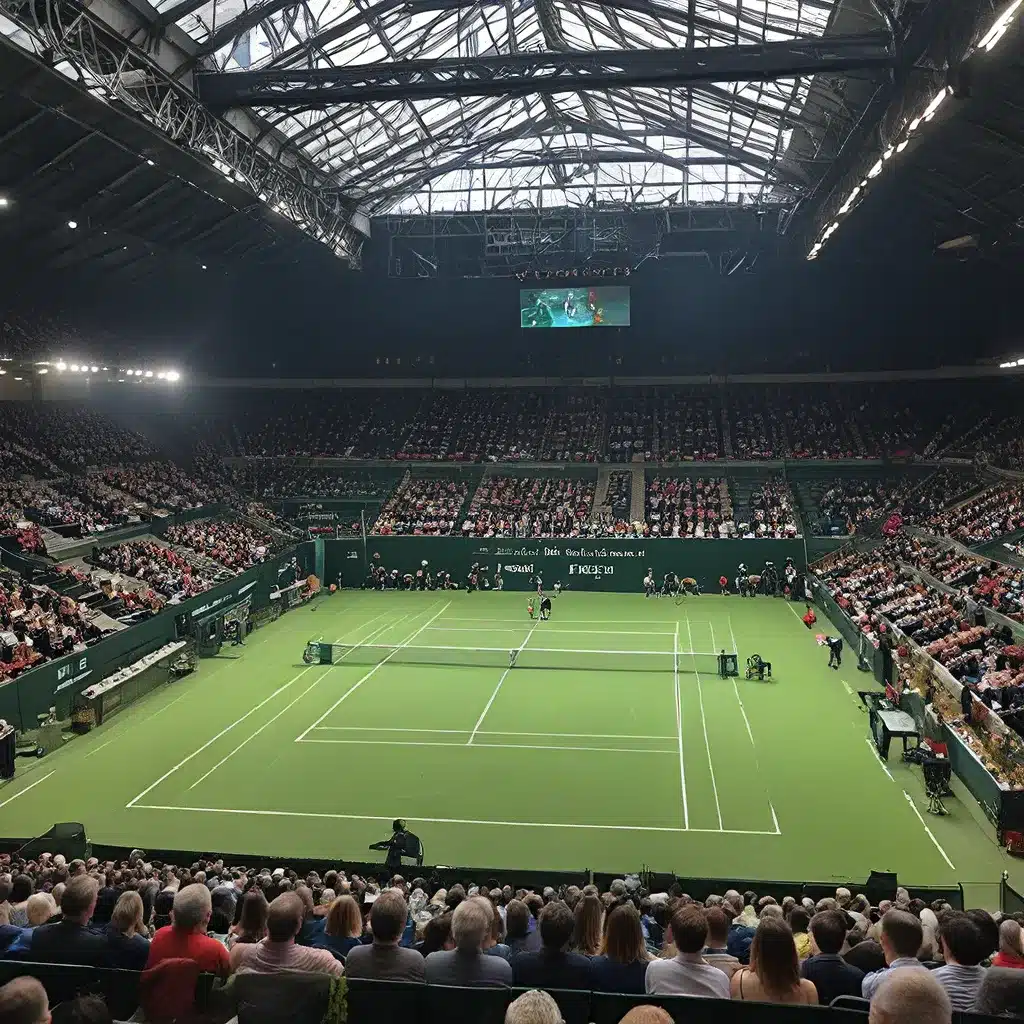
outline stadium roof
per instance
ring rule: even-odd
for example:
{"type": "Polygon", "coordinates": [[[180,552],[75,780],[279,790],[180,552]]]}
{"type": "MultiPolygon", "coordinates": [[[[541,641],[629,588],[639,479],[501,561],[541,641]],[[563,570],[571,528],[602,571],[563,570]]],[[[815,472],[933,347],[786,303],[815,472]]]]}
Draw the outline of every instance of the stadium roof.
{"type": "MultiPolygon", "coordinates": [[[[424,98],[406,98],[398,88],[361,103],[355,90],[337,104],[307,105],[294,96],[294,106],[252,104],[256,112],[337,180],[342,190],[373,214],[575,207],[605,203],[621,206],[795,200],[808,183],[806,174],[785,159],[794,129],[803,122],[812,74],[776,78],[698,82],[683,89],[627,85],[597,90],[461,96],[452,81],[424,98]]],[[[695,56],[727,48],[761,48],[820,39],[830,27],[837,0],[383,0],[155,0],[161,23],[182,27],[198,45],[197,60],[222,72],[358,71],[417,60],[430,71],[448,62],[480,61],[488,74],[501,75],[496,65],[540,55],[581,55],[689,51],[695,56]]],[[[858,31],[885,28],[882,18],[859,23],[858,31]]]]}

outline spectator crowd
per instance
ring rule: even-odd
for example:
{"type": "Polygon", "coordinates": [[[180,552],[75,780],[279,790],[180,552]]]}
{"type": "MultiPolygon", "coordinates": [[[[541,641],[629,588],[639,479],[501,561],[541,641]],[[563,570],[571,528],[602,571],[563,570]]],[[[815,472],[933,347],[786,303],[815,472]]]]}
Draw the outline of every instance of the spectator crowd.
{"type": "MultiPolygon", "coordinates": [[[[283,971],[322,976],[470,987],[521,986],[535,1010],[548,1005],[538,991],[571,990],[816,1005],[842,998],[866,999],[874,1010],[903,1005],[902,1016],[880,1018],[893,1024],[950,1024],[952,1009],[996,1014],[1024,1007],[1024,949],[1020,919],[976,910],[960,911],[939,898],[928,905],[902,888],[876,906],[843,886],[819,901],[726,889],[701,901],[686,895],[676,881],[667,891],[649,892],[635,875],[613,880],[603,893],[596,885],[529,888],[458,883],[445,888],[424,878],[366,879],[337,868],[302,875],[289,868],[229,866],[221,859],[202,859],[186,867],[151,861],[136,850],[127,861],[71,860],[47,853],[29,862],[5,854],[0,862],[0,956],[6,959],[152,971],[168,961],[186,961],[228,983],[247,974],[278,976],[283,971]]],[[[10,992],[0,990],[0,1020],[10,992]]]]}

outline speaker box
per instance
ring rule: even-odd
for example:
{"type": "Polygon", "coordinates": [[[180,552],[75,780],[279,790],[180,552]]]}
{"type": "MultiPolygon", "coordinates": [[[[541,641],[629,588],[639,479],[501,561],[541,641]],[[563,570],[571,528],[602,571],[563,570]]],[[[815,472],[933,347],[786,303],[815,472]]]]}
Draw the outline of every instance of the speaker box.
{"type": "Polygon", "coordinates": [[[873,907],[883,900],[895,900],[898,885],[897,874],[893,872],[884,872],[872,871],[866,883],[864,893],[873,907]]]}
{"type": "Polygon", "coordinates": [[[76,859],[86,859],[91,855],[84,825],[74,822],[61,822],[55,824],[45,833],[22,847],[19,855],[27,859],[35,859],[44,851],[52,854],[61,853],[69,861],[76,859]]]}

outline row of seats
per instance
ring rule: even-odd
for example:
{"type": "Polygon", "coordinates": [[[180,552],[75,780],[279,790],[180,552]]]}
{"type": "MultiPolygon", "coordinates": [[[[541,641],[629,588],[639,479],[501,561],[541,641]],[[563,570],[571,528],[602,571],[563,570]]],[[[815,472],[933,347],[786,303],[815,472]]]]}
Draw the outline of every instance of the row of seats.
{"type": "MultiPolygon", "coordinates": [[[[570,990],[550,990],[565,1024],[617,1024],[635,1006],[658,1006],[666,1010],[676,1024],[863,1024],[867,1019],[866,1008],[795,1006],[686,997],[616,994],[570,990]]],[[[356,979],[346,980],[347,1024],[503,1024],[509,1004],[527,989],[503,988],[466,988],[356,979]]],[[[216,990],[212,976],[200,975],[197,980],[194,1019],[220,1020],[233,1010],[240,1024],[318,1024],[327,1018],[332,979],[323,975],[294,975],[286,980],[280,975],[236,975],[224,990],[216,990]]],[[[168,1020],[154,996],[159,990],[153,971],[139,972],[53,964],[0,961],[0,985],[25,974],[39,979],[47,991],[56,1024],[61,1024],[60,1007],[82,993],[103,995],[115,1019],[128,1019],[141,1005],[148,1022],[168,1020]]],[[[984,1024],[997,1018],[957,1011],[953,1016],[953,1024],[984,1024]]]]}

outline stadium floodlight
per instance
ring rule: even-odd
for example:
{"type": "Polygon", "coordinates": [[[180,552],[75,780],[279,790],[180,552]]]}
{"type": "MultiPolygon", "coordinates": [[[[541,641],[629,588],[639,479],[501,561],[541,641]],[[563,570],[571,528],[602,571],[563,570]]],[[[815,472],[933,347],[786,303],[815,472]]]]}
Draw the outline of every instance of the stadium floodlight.
{"type": "Polygon", "coordinates": [[[70,366],[70,370],[73,372],[78,372],[79,370],[79,365],[74,363],[73,362],[70,366]]]}
{"type": "Polygon", "coordinates": [[[923,121],[928,121],[932,119],[934,115],[950,93],[949,87],[944,87],[935,95],[922,116],[923,121]]]}
{"type": "Polygon", "coordinates": [[[166,372],[162,371],[161,371],[156,374],[157,378],[157,379],[162,380],[166,379],[166,372]]]}
{"type": "Polygon", "coordinates": [[[903,152],[907,147],[909,143],[909,139],[905,139],[897,145],[896,150],[897,153],[903,152]]]}
{"type": "Polygon", "coordinates": [[[5,196],[0,196],[0,208],[5,208],[9,206],[9,199],[5,196]]]}
{"type": "Polygon", "coordinates": [[[69,220],[67,223],[68,228],[75,230],[78,226],[78,222],[74,220],[69,220]]]}
{"type": "Polygon", "coordinates": [[[44,375],[48,373],[49,372],[47,368],[43,367],[44,368],[41,368],[37,371],[39,375],[44,375]]]}
{"type": "Polygon", "coordinates": [[[151,378],[154,376],[153,371],[149,370],[145,371],[145,377],[147,378],[151,378]]]}
{"type": "Polygon", "coordinates": [[[989,31],[978,44],[978,49],[985,49],[988,53],[992,50],[1006,32],[1013,17],[1020,11],[1023,0],[1014,0],[996,20],[989,31]]]}
{"type": "Polygon", "coordinates": [[[176,382],[181,379],[181,375],[177,370],[172,370],[167,372],[166,379],[170,382],[176,382]]]}
{"type": "Polygon", "coordinates": [[[870,178],[875,178],[880,174],[883,166],[882,160],[878,160],[868,172],[867,177],[870,178]]]}
{"type": "Polygon", "coordinates": [[[56,365],[57,369],[62,372],[67,369],[67,364],[63,361],[58,361],[56,365]]]}
{"type": "Polygon", "coordinates": [[[92,373],[95,373],[99,372],[99,367],[93,364],[90,368],[92,373]]]}

